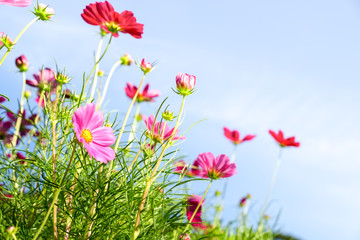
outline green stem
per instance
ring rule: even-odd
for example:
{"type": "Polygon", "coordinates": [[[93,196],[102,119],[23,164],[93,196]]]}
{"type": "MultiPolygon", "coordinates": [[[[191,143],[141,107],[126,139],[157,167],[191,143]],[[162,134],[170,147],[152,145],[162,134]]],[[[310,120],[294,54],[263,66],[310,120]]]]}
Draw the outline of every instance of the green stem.
{"type": "Polygon", "coordinates": [[[133,122],[131,126],[131,131],[129,135],[128,142],[128,150],[132,149],[131,148],[132,142],[135,138],[136,137],[135,134],[137,127],[137,122],[138,124],[137,117],[140,111],[140,105],[138,102],[136,105],[135,115],[134,116],[133,122]]]}
{"type": "Polygon", "coordinates": [[[99,65],[98,61],[99,59],[102,46],[103,42],[103,38],[102,36],[99,42],[97,52],[95,58],[96,63],[95,66],[95,72],[93,80],[91,94],[89,100],[90,101],[92,100],[94,95],[97,84],[97,79],[98,75],[99,65]]]}
{"type": "Polygon", "coordinates": [[[121,61],[117,61],[112,67],[107,78],[103,91],[99,104],[97,107],[98,110],[101,106],[105,98],[108,87],[110,80],[111,79],[114,72],[119,65],[121,65],[121,61]]]}
{"type": "MultiPolygon", "coordinates": [[[[114,150],[116,155],[116,153],[120,143],[121,137],[123,133],[129,116],[132,108],[136,100],[139,93],[141,87],[144,81],[146,74],[144,74],[137,90],[132,100],[125,117],[121,128],[117,139],[115,145],[114,150]]],[[[109,177],[113,167],[113,164],[114,160],[110,162],[110,165],[108,169],[107,176],[108,177],[109,177]]],[[[105,190],[107,189],[108,185],[107,183],[105,190]]]]}
{"type": "MultiPolygon", "coordinates": [[[[38,17],[36,17],[36,18],[29,22],[19,34],[15,39],[12,44],[15,45],[16,43],[27,29],[40,18],[38,17]]],[[[12,48],[8,49],[6,53],[4,55],[0,61],[0,67],[9,53],[11,49],[12,48]]]]}
{"type": "MultiPolygon", "coordinates": [[[[110,45],[112,39],[112,35],[111,35],[108,43],[106,48],[100,58],[96,61],[94,66],[85,82],[84,87],[85,88],[89,80],[93,73],[96,68],[97,65],[105,55],[105,54],[107,51],[110,45]]],[[[97,74],[96,72],[95,74],[97,74]]]]}
{"type": "Polygon", "coordinates": [[[200,201],[193,214],[189,221],[189,222],[186,227],[185,230],[184,230],[182,235],[184,236],[189,226],[192,222],[192,221],[194,218],[204,199],[210,187],[213,180],[212,179],[209,183],[209,184],[205,192],[200,201]]]}
{"type": "Polygon", "coordinates": [[[183,96],[182,103],[180,108],[178,117],[172,134],[166,143],[162,150],[155,166],[153,170],[149,180],[146,184],[141,203],[140,204],[136,217],[136,219],[134,227],[134,232],[132,238],[134,240],[137,238],[140,232],[138,227],[139,227],[141,217],[141,213],[144,207],[148,194],[149,191],[152,184],[155,179],[154,178],[160,165],[162,159],[165,153],[165,150],[168,148],[176,134],[176,133],[183,110],[185,101],[185,96],[183,96]]]}
{"type": "Polygon", "coordinates": [[[61,191],[62,186],[65,181],[66,176],[69,170],[74,157],[75,152],[76,148],[76,145],[77,143],[75,139],[73,149],[68,165],[66,170],[62,178],[59,186],[56,192],[55,192],[53,200],[42,223],[37,232],[33,238],[33,240],[36,240],[39,236],[50,215],[55,204],[61,191]]]}

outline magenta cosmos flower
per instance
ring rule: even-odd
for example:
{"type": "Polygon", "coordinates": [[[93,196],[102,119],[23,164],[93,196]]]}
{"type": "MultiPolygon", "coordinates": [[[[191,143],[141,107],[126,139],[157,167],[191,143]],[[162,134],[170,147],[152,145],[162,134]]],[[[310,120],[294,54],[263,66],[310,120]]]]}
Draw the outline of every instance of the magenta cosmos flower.
{"type": "Polygon", "coordinates": [[[30,5],[32,1],[33,0],[0,0],[0,5],[7,5],[19,7],[25,7],[30,5]]]}
{"type": "Polygon", "coordinates": [[[300,143],[299,142],[295,142],[295,137],[293,136],[288,138],[284,138],[283,132],[280,129],[277,135],[273,130],[269,130],[270,135],[278,142],[281,147],[290,147],[288,146],[299,147],[300,145],[300,143]]]}
{"type": "Polygon", "coordinates": [[[239,131],[236,130],[232,131],[230,130],[226,127],[224,127],[224,133],[225,137],[231,141],[236,145],[241,143],[245,141],[249,141],[256,137],[256,135],[247,135],[242,139],[241,140],[239,131]]]}
{"type": "Polygon", "coordinates": [[[201,171],[201,176],[206,178],[210,178],[214,180],[221,178],[225,178],[230,177],[238,172],[236,172],[236,167],[235,163],[231,163],[229,157],[224,154],[222,154],[215,158],[213,154],[210,152],[206,153],[199,154],[195,162],[201,171]]]}
{"type": "Polygon", "coordinates": [[[190,75],[185,73],[178,73],[176,77],[176,83],[177,89],[179,94],[185,96],[191,94],[195,88],[196,78],[194,75],[190,75]]]}
{"type": "Polygon", "coordinates": [[[146,58],[143,58],[140,65],[140,69],[145,73],[143,74],[146,74],[152,71],[153,70],[153,66],[150,62],[146,62],[145,59],[146,58]]]}
{"type": "MultiPolygon", "coordinates": [[[[164,142],[170,138],[174,131],[174,128],[170,129],[168,125],[166,123],[162,122],[156,122],[155,124],[155,119],[154,115],[150,115],[148,118],[144,115],[142,115],[143,121],[145,122],[147,129],[147,136],[154,141],[160,143],[164,142]]],[[[185,139],[185,137],[182,137],[176,136],[179,130],[177,128],[175,135],[172,140],[178,140],[185,139]]]]}
{"type": "Polygon", "coordinates": [[[207,228],[206,227],[202,222],[201,216],[203,203],[205,200],[203,201],[195,214],[195,216],[194,213],[201,200],[201,197],[197,195],[192,195],[188,197],[187,202],[187,207],[186,212],[188,220],[190,221],[193,215],[194,215],[194,217],[191,222],[193,226],[193,227],[203,229],[203,230],[207,228]]]}
{"type": "MultiPolygon", "coordinates": [[[[139,92],[136,99],[137,102],[147,101],[148,102],[153,102],[155,97],[157,97],[160,95],[160,91],[156,90],[149,90],[149,84],[147,84],[144,88],[142,92],[139,91],[139,92]]],[[[134,86],[133,83],[129,82],[128,82],[126,87],[125,88],[125,92],[127,96],[132,100],[135,95],[135,94],[138,89],[138,87],[134,86]]]]}
{"type": "Polygon", "coordinates": [[[34,87],[36,87],[40,90],[38,91],[54,92],[57,85],[57,81],[56,81],[54,72],[53,70],[49,68],[44,68],[46,69],[41,69],[38,74],[33,74],[34,79],[28,80],[26,80],[26,83],[31,86],[34,87]]]}
{"type": "Polygon", "coordinates": [[[72,119],[76,135],[78,141],[82,143],[88,152],[90,157],[94,157],[97,161],[104,163],[113,160],[115,157],[115,151],[110,147],[115,141],[115,137],[112,128],[108,127],[103,127],[102,125],[104,121],[103,114],[99,111],[95,111],[95,104],[89,102],[85,107],[81,107],[76,110],[73,115],[72,119]]]}
{"type": "Polygon", "coordinates": [[[189,167],[184,160],[180,160],[176,162],[175,163],[175,167],[174,171],[175,173],[184,174],[187,176],[193,177],[194,176],[201,176],[201,171],[199,170],[198,163],[194,163],[191,167],[190,165],[190,170],[189,167]]]}
{"type": "MultiPolygon", "coordinates": [[[[24,136],[28,133],[30,132],[30,126],[32,126],[34,122],[37,115],[38,114],[35,114],[31,115],[27,120],[26,116],[26,112],[27,111],[23,110],[23,116],[21,119],[20,128],[19,130],[20,136],[24,136]]],[[[17,121],[18,115],[20,115],[20,112],[16,115],[11,112],[8,112],[6,113],[13,125],[15,126],[17,121]]]]}
{"type": "Polygon", "coordinates": [[[139,39],[142,38],[143,30],[143,24],[137,23],[136,19],[131,11],[124,11],[121,13],[116,12],[113,7],[109,2],[105,1],[106,2],[95,2],[97,3],[87,5],[82,14],[81,15],[84,21],[91,25],[100,26],[101,29],[107,33],[111,33],[115,37],[119,36],[118,32],[127,33],[134,37],[139,39]]]}

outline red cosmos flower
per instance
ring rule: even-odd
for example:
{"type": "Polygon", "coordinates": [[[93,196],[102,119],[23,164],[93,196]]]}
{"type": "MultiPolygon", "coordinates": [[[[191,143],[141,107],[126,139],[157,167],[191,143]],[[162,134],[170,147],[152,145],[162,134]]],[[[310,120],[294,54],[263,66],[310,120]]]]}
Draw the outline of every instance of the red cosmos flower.
{"type": "MultiPolygon", "coordinates": [[[[153,102],[155,97],[157,97],[160,95],[160,91],[156,90],[149,90],[149,84],[148,84],[144,87],[143,92],[139,92],[137,97],[136,100],[138,102],[146,101],[149,102],[153,102]]],[[[135,94],[138,89],[137,87],[132,84],[134,83],[128,82],[126,87],[125,88],[126,95],[131,99],[135,96],[135,94]]]]}
{"type": "Polygon", "coordinates": [[[226,127],[224,127],[224,133],[225,137],[231,141],[236,145],[241,143],[245,141],[249,141],[256,137],[256,135],[247,135],[242,139],[241,140],[239,131],[236,130],[232,131],[230,130],[226,127]]]}
{"type": "Polygon", "coordinates": [[[273,130],[269,130],[269,132],[275,140],[279,143],[280,147],[290,147],[288,146],[299,147],[300,145],[300,143],[299,142],[295,142],[295,137],[293,136],[285,139],[282,131],[280,129],[277,135],[273,130]]]}
{"type": "Polygon", "coordinates": [[[194,163],[195,164],[200,167],[201,172],[201,176],[205,178],[210,178],[214,180],[221,178],[231,177],[233,175],[237,173],[236,171],[236,167],[235,163],[231,163],[229,157],[224,154],[222,154],[215,158],[213,154],[210,152],[206,153],[199,154],[197,158],[194,163]]]}
{"type": "MultiPolygon", "coordinates": [[[[187,200],[187,207],[186,212],[189,222],[192,217],[195,211],[201,200],[201,197],[197,195],[191,195],[193,196],[189,196],[187,200]]],[[[203,203],[204,203],[205,199],[204,199],[194,217],[191,222],[192,224],[195,228],[206,229],[206,227],[202,222],[201,216],[203,203]]]]}
{"type": "Polygon", "coordinates": [[[107,33],[111,33],[115,37],[119,36],[118,32],[127,33],[138,39],[142,38],[143,30],[143,24],[137,23],[136,19],[131,11],[124,11],[121,13],[116,12],[113,7],[109,2],[105,1],[106,2],[97,2],[86,6],[81,15],[85,22],[92,25],[98,26],[107,33]]]}

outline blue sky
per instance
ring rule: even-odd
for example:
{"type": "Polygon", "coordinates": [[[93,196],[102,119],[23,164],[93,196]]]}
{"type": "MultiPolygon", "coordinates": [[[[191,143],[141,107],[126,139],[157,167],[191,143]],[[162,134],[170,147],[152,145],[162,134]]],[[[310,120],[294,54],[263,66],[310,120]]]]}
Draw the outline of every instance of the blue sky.
{"type": "MultiPolygon", "coordinates": [[[[288,137],[294,135],[302,143],[299,149],[285,149],[282,163],[272,196],[272,204],[268,213],[274,217],[281,209],[281,216],[278,227],[303,239],[360,239],[360,228],[358,223],[360,195],[360,142],[359,81],[360,35],[359,31],[360,5],[356,0],[274,1],[257,0],[253,1],[140,1],[111,1],[117,11],[132,10],[139,22],[144,24],[144,35],[140,41],[128,35],[122,35],[113,41],[101,67],[107,73],[115,61],[126,52],[137,58],[158,61],[157,67],[147,78],[151,88],[159,89],[162,94],[155,104],[146,104],[141,107],[147,113],[155,112],[161,100],[168,96],[171,107],[175,112],[180,106],[180,97],[171,92],[177,72],[186,72],[197,76],[197,91],[187,99],[185,108],[186,118],[180,130],[185,130],[198,120],[207,118],[188,132],[187,139],[182,146],[186,161],[191,162],[200,153],[211,151],[216,155],[223,153],[231,155],[233,147],[223,136],[222,126],[240,130],[241,134],[258,134],[252,142],[245,143],[237,149],[238,174],[230,179],[225,208],[225,219],[235,219],[236,207],[241,197],[248,193],[252,194],[254,203],[252,215],[257,216],[260,212],[276,161],[278,148],[268,133],[269,129],[282,129],[288,137]]],[[[54,22],[36,23],[23,36],[0,70],[1,92],[15,99],[20,94],[21,78],[14,65],[14,58],[25,53],[31,63],[29,73],[37,72],[42,66],[55,68],[54,58],[60,67],[65,67],[74,79],[70,86],[79,89],[83,72],[90,72],[94,53],[99,39],[97,27],[86,24],[80,17],[82,10],[90,1],[67,2],[63,1],[47,1],[55,10],[54,22]]],[[[109,87],[107,102],[103,110],[108,111],[117,110],[124,114],[130,102],[125,95],[123,89],[127,81],[140,83],[141,73],[135,66],[117,70],[109,87]]],[[[0,6],[0,31],[6,32],[14,39],[20,31],[33,17],[28,8],[0,6]]],[[[220,181],[212,189],[222,189],[220,181]]]]}

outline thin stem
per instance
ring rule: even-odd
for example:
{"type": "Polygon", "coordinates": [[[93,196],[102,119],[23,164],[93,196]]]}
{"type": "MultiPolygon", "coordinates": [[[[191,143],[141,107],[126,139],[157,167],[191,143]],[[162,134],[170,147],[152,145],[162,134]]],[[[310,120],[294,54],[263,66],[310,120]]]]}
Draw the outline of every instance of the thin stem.
{"type": "Polygon", "coordinates": [[[101,37],[99,42],[97,52],[95,58],[96,63],[95,64],[95,72],[93,80],[91,94],[89,100],[90,101],[92,100],[94,95],[97,84],[97,80],[99,67],[99,62],[98,62],[100,55],[101,50],[103,42],[103,37],[101,37]]]}
{"type": "Polygon", "coordinates": [[[40,234],[49,217],[61,191],[63,184],[65,181],[66,176],[69,170],[74,157],[75,152],[77,143],[75,140],[72,153],[66,170],[62,178],[59,186],[57,190],[54,195],[54,198],[51,204],[43,221],[37,232],[33,238],[33,240],[36,240],[40,234]]]}
{"type": "Polygon", "coordinates": [[[84,87],[85,88],[89,80],[93,73],[96,68],[96,66],[101,60],[103,58],[109,47],[112,39],[112,35],[111,35],[108,43],[106,48],[100,58],[96,61],[94,66],[85,82],[84,87]]]}
{"type": "MultiPolygon", "coordinates": [[[[137,90],[132,100],[125,117],[121,128],[117,139],[115,145],[114,149],[115,153],[116,153],[120,143],[121,137],[123,133],[129,116],[132,108],[135,102],[141,87],[144,81],[146,74],[144,74],[137,90]]],[[[110,164],[109,169],[108,167],[107,177],[109,177],[113,167],[113,162],[115,161],[111,161],[110,164]]],[[[105,190],[106,192],[108,185],[108,184],[107,183],[105,190]]]]}
{"type": "Polygon", "coordinates": [[[135,138],[136,137],[135,134],[137,127],[137,117],[140,111],[140,105],[138,102],[136,105],[135,115],[134,116],[133,122],[131,126],[131,131],[129,135],[128,142],[128,147],[127,147],[129,151],[131,148],[132,142],[135,138]]]}
{"type": "MultiPolygon", "coordinates": [[[[59,93],[61,88],[61,85],[58,85],[56,89],[56,98],[54,102],[53,111],[51,120],[52,126],[52,147],[53,173],[53,181],[55,184],[56,180],[56,152],[57,154],[56,147],[57,143],[56,138],[56,125],[57,121],[56,116],[57,106],[59,97],[59,93]]],[[[54,205],[53,212],[53,229],[54,239],[56,240],[58,239],[57,222],[57,209],[56,202],[57,204],[56,200],[54,205]]]]}
{"type": "MultiPolygon", "coordinates": [[[[36,18],[29,22],[19,34],[15,39],[12,44],[15,45],[16,43],[27,29],[40,18],[38,17],[36,17],[36,18]]],[[[0,61],[0,67],[4,61],[9,53],[11,49],[12,48],[8,49],[6,53],[4,55],[0,61]]]]}
{"type": "Polygon", "coordinates": [[[189,224],[191,224],[193,219],[194,219],[195,216],[203,201],[210,187],[213,180],[212,179],[209,183],[209,184],[205,192],[200,201],[193,214],[189,221],[189,222],[186,227],[185,230],[184,230],[182,235],[184,236],[189,226],[189,224]]]}
{"type": "Polygon", "coordinates": [[[182,103],[180,108],[179,113],[174,129],[171,136],[170,137],[167,141],[161,152],[161,153],[153,170],[149,180],[146,185],[140,205],[138,210],[134,227],[134,231],[132,239],[135,240],[139,234],[139,230],[138,228],[140,221],[141,217],[140,216],[145,204],[148,194],[149,191],[152,184],[155,179],[154,178],[160,165],[162,159],[165,153],[165,150],[168,148],[176,134],[179,123],[183,110],[185,102],[185,96],[183,96],[182,103]]]}
{"type": "Polygon", "coordinates": [[[273,174],[271,182],[266,198],[260,217],[260,224],[262,221],[262,219],[264,216],[268,203],[273,187],[275,183],[276,178],[280,167],[281,163],[282,147],[280,147],[279,153],[275,168],[273,174]]]}
{"type": "Polygon", "coordinates": [[[111,79],[114,72],[119,65],[121,66],[121,61],[117,61],[112,67],[107,78],[106,82],[104,86],[103,92],[99,103],[97,107],[98,110],[101,106],[105,98],[108,87],[110,80],[111,79]]]}
{"type": "MultiPolygon", "coordinates": [[[[90,217],[91,220],[89,224],[87,225],[86,230],[84,233],[84,240],[90,237],[91,235],[91,229],[93,225],[94,221],[94,220],[91,219],[94,217],[96,210],[96,206],[97,206],[96,202],[97,196],[99,192],[99,189],[96,189],[94,196],[94,198],[91,205],[93,205],[92,206],[89,213],[90,217]]],[[[100,178],[102,170],[104,165],[102,164],[100,168],[99,167],[98,178],[98,185],[100,185],[100,178]]]]}

